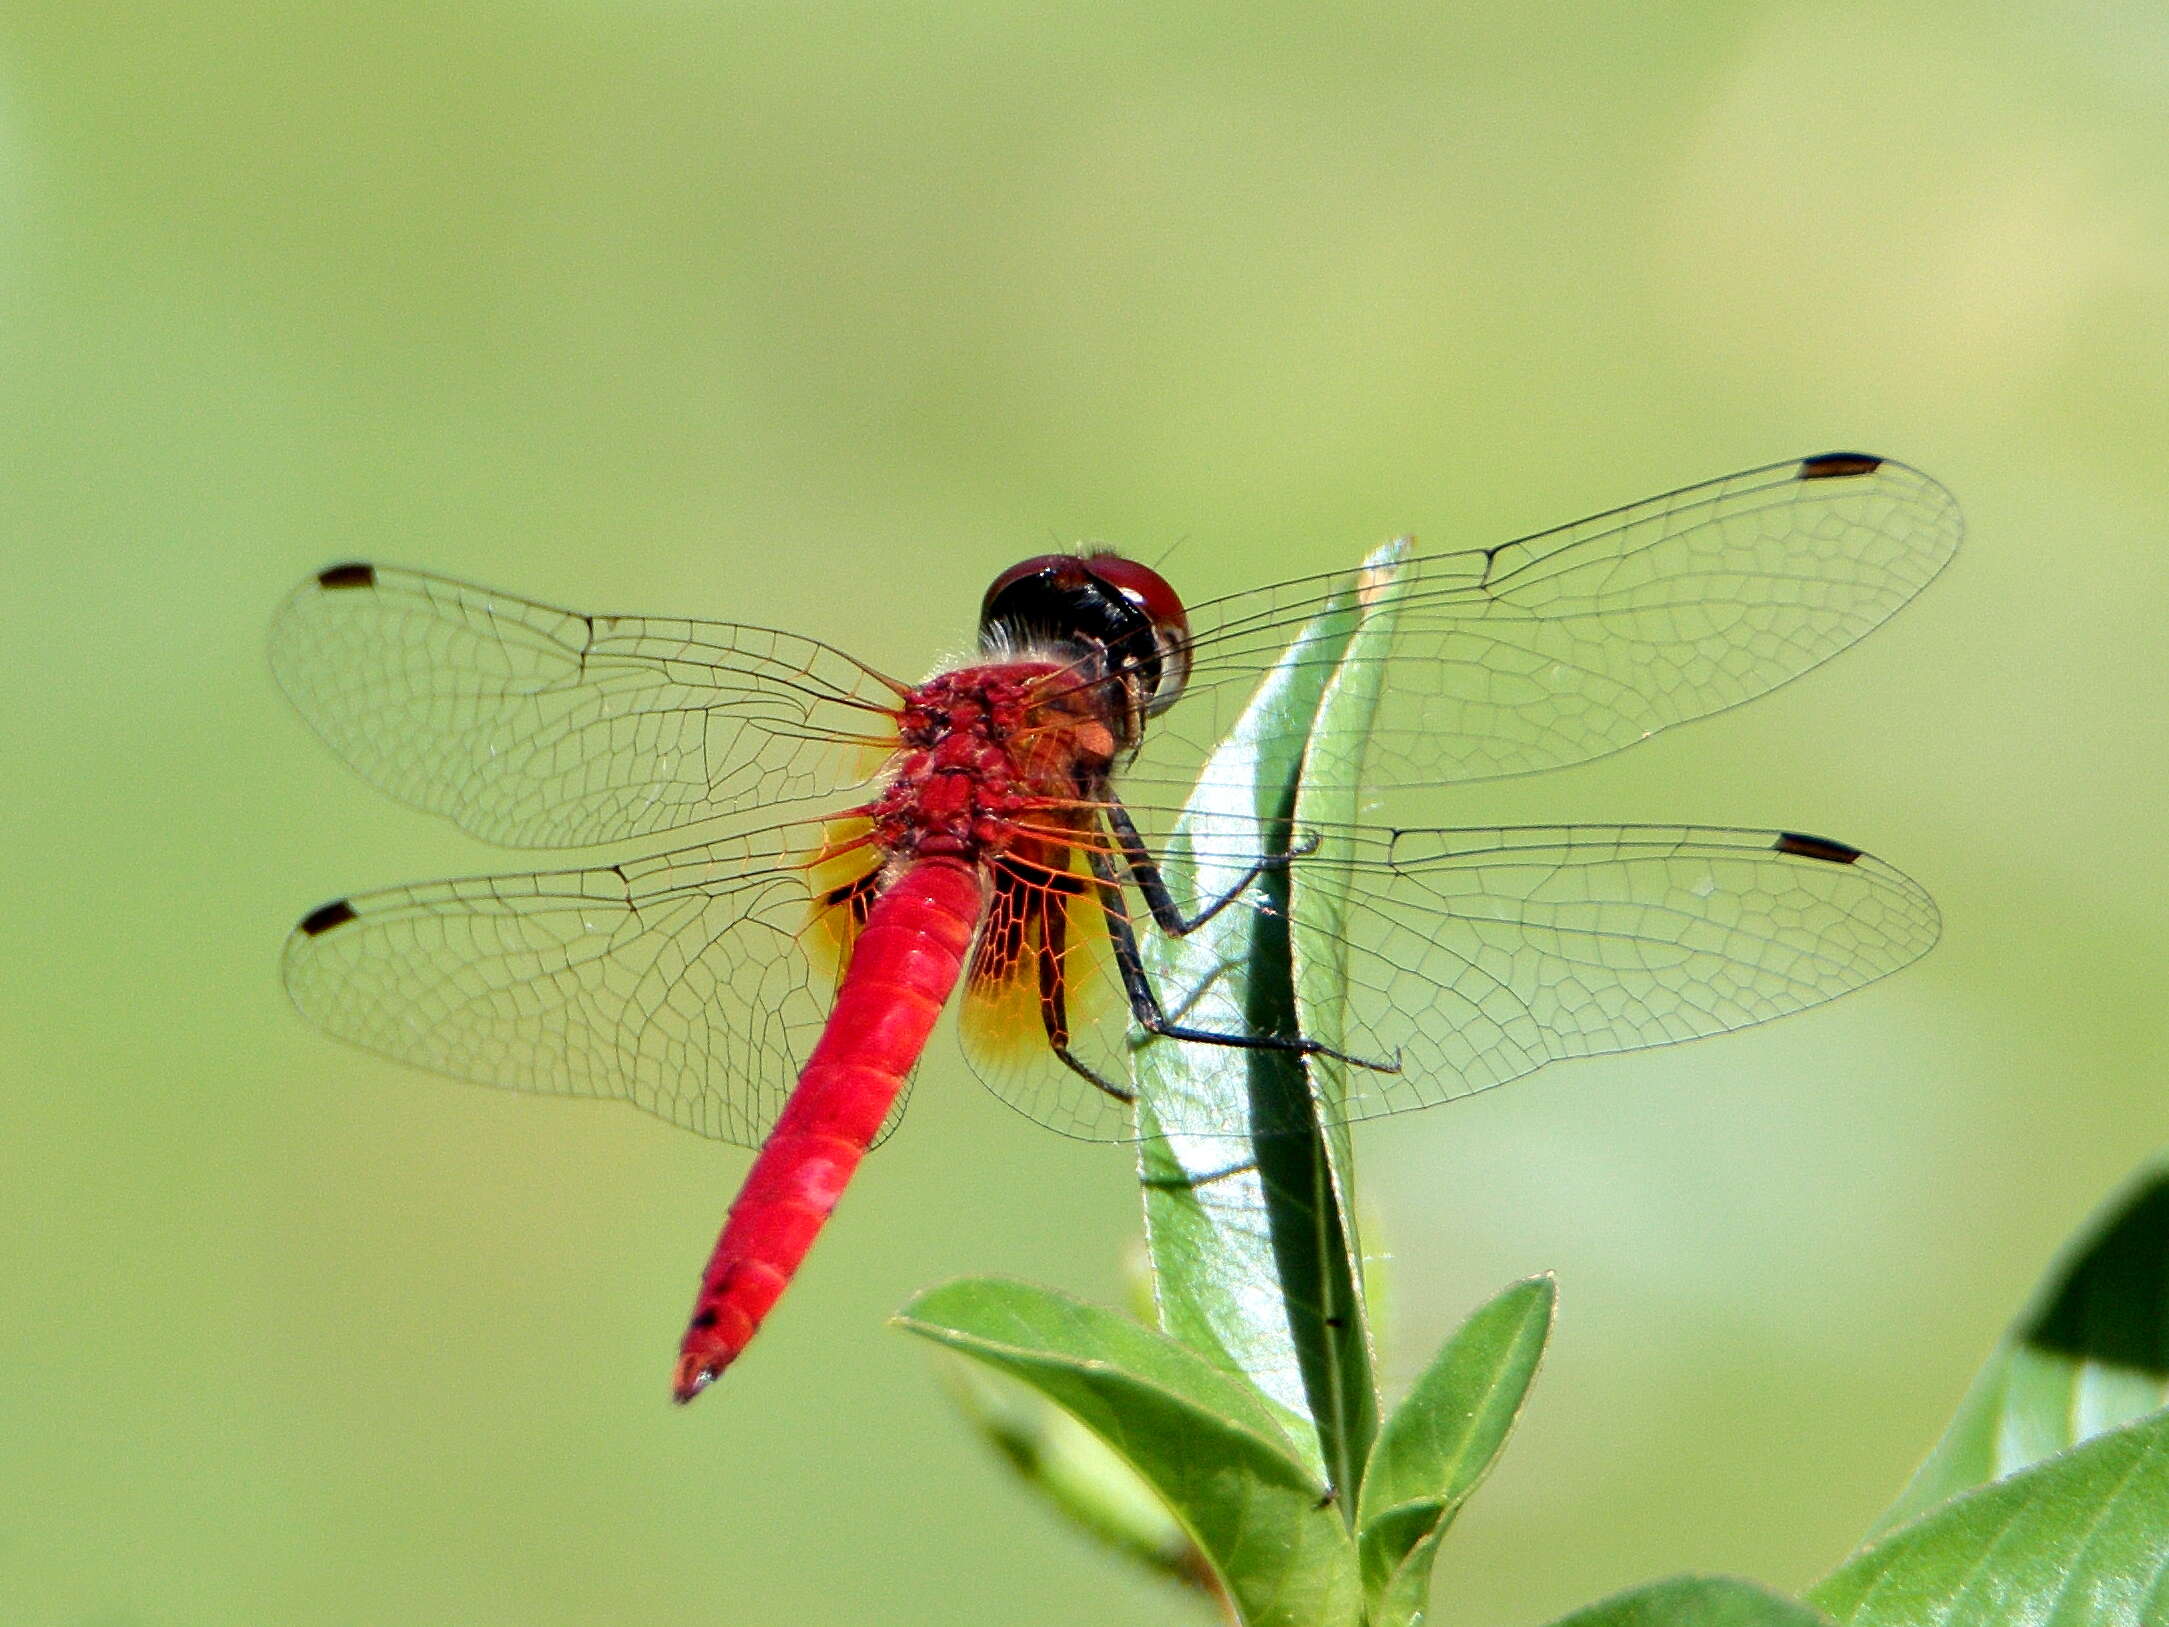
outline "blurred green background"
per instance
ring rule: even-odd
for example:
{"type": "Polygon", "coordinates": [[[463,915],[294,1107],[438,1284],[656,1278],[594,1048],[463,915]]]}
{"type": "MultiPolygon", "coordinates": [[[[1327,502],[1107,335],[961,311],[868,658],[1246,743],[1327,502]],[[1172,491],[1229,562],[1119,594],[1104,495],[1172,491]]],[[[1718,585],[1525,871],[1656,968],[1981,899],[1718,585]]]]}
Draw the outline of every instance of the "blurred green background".
{"type": "Polygon", "coordinates": [[[1415,7],[406,3],[77,3],[0,12],[0,513],[7,626],[0,1088],[0,1618],[12,1624],[1093,1622],[1178,1620],[1184,1604],[1099,1556],[1024,1497],[953,1419],[921,1348],[882,1324],[912,1290],[958,1272],[1009,1271],[1115,1300],[1137,1205],[1125,1153],[1061,1141],[992,1101],[938,1038],[906,1123],[742,1368],[690,1412],[665,1404],[672,1344],[743,1157],[615,1108],[504,1097],[383,1066],[306,1031],[276,985],[280,938],[303,907],[363,886],[521,864],[374,795],[323,752],[271,686],[261,640],[290,583],[339,556],[400,560],[582,606],[745,618],[819,633],[906,673],[962,649],[983,580],[1022,553],[1087,537],[1158,554],[1197,592],[1348,562],[1393,531],[1469,546],[1770,458],[1855,446],[1915,461],[1960,494],[1968,551],[1916,607],[1837,664],[1749,708],[1584,769],[1434,798],[1434,820],[1672,818],[1798,826],[1872,846],[1938,894],[1947,939],[1921,967],[1824,1011],[1706,1045],[1578,1066],[1363,1132],[1373,1244],[1392,1256],[1388,1372],[1401,1379],[1474,1302],[1521,1273],[1559,1270],[1564,1320],[1523,1431],[1441,1562],[1439,1619],[1519,1627],[1638,1578],[1696,1567],[1800,1586],[1839,1557],[1902,1483],[2052,1247],[2167,1131],[2169,676],[2169,24],[2155,4],[1415,7]]]}

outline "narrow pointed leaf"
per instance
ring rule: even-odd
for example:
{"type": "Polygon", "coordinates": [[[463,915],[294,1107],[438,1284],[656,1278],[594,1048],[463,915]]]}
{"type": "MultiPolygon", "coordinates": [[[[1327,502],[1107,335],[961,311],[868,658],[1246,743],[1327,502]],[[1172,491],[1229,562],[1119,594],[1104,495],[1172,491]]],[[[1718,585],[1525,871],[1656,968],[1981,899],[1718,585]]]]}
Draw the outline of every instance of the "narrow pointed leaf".
{"type": "Polygon", "coordinates": [[[1354,1627],[1360,1615],[1353,1544],[1314,1470],[1292,1449],[1272,1409],[1251,1387],[1165,1336],[1105,1310],[1027,1283],[971,1278],[932,1290],[914,1300],[898,1317],[903,1326],[1032,1386],[1064,1409],[1130,1464],[1183,1524],[1220,1577],[1249,1627],[1354,1627]]]}
{"type": "MultiPolygon", "coordinates": [[[[1343,1489],[1351,1518],[1380,1421],[1376,1366],[1354,1201],[1354,1157],[1350,1131],[1333,1108],[1345,1095],[1345,1063],[1322,1054],[1306,1064],[1315,1103],[1324,1108],[1307,1123],[1306,1189],[1320,1218],[1310,1270],[1319,1286],[1320,1315],[1303,1324],[1308,1387],[1334,1485],[1343,1489]]],[[[1306,826],[1352,826],[1363,812],[1363,770],[1404,589],[1397,571],[1410,545],[1403,538],[1371,554],[1357,582],[1356,624],[1319,707],[1297,790],[1293,826],[1299,842],[1306,826]]],[[[1305,1035],[1336,1051],[1344,1045],[1348,974],[1345,956],[1348,900],[1346,881],[1298,863],[1290,875],[1289,917],[1296,1005],[1305,1035]]]]}
{"type": "Polygon", "coordinates": [[[1471,1317],[1446,1344],[1379,1433],[1365,1472],[1357,1523],[1359,1555],[1372,1627],[1420,1621],[1428,1598],[1431,1566],[1440,1541],[1463,1503],[1489,1470],[1521,1410],[1548,1336],[1556,1300],[1555,1283],[1546,1275],[1515,1284],[1471,1317]]]}
{"type": "Polygon", "coordinates": [[[1845,1627],[2158,1627],[2169,1618],[2169,1413],[2158,1413],[1944,1503],[1863,1550],[1807,1595],[1845,1627]]]}
{"type": "Polygon", "coordinates": [[[1743,1580],[1724,1577],[1676,1577],[1653,1583],[1612,1597],[1557,1621],[1553,1627],[1828,1627],[1828,1619],[1810,1607],[1743,1580]]]}
{"type": "Polygon", "coordinates": [[[2097,1434],[2139,1418],[2169,1403],[2169,1159],[2152,1164],[2091,1223],[2045,1278],[2032,1303],[1983,1366],[1943,1438],[1878,1527],[1890,1529],[1957,1492],[2004,1476],[2097,1434]]]}
{"type": "MultiPolygon", "coordinates": [[[[1141,1177],[1160,1322],[1169,1333],[1252,1382],[1287,1419],[1302,1451],[1350,1501],[1376,1424],[1376,1393],[1361,1297],[1360,1253],[1349,1212],[1346,1132],[1327,1129],[1311,1093],[1334,1082],[1289,1054],[1146,1040],[1138,1060],[1141,1177]]],[[[1372,558],[1373,578],[1358,595],[1330,606],[1297,639],[1305,659],[1278,664],[1212,761],[1164,859],[1177,895],[1208,900],[1240,882],[1240,874],[1194,859],[1188,843],[1199,830],[1216,833],[1205,852],[1231,853],[1299,842],[1302,817],[1345,819],[1351,813],[1393,605],[1391,568],[1402,552],[1397,543],[1372,558]]],[[[1252,883],[1254,907],[1232,907],[1186,939],[1155,936],[1147,946],[1148,972],[1193,1024],[1235,1032],[1302,1031],[1331,1044],[1339,1025],[1339,969],[1325,956],[1304,957],[1306,916],[1337,923],[1343,906],[1331,877],[1305,878],[1299,860],[1252,883]]]]}

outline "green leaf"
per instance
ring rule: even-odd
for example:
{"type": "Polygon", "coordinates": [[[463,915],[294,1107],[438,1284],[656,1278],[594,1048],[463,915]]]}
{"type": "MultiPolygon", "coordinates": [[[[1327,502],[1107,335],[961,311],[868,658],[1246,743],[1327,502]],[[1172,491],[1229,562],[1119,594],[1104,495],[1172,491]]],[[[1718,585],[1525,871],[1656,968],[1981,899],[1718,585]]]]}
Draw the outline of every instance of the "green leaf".
{"type": "MultiPolygon", "coordinates": [[[[1305,1189],[1319,1218],[1312,1253],[1304,1262],[1319,1285],[1320,1316],[1304,1326],[1307,1385],[1334,1484],[1343,1490],[1351,1518],[1380,1421],[1375,1356],[1354,1203],[1354,1160],[1349,1128],[1330,1107],[1343,1099],[1346,1063],[1319,1055],[1305,1064],[1316,1094],[1306,1094],[1305,1153],[1296,1166],[1310,1177],[1305,1189]]],[[[1371,553],[1356,577],[1356,623],[1315,716],[1294,803],[1294,833],[1299,841],[1306,826],[1350,826],[1362,814],[1363,769],[1404,589],[1397,570],[1410,549],[1406,537],[1371,553]]],[[[1346,1038],[1348,876],[1297,863],[1290,875],[1289,911],[1295,999],[1303,1033],[1330,1048],[1340,1049],[1346,1038]]]]}
{"type": "Polygon", "coordinates": [[[1430,1571],[1440,1541],[1460,1508],[1488,1471],[1519,1414],[1543,1353],[1557,1300],[1554,1281],[1546,1275],[1515,1284],[1481,1309],[1448,1341],[1380,1432],[1365,1470],[1357,1523],[1360,1564],[1373,1627],[1420,1621],[1428,1598],[1430,1571]]]}
{"type": "Polygon", "coordinates": [[[1951,1500],[1861,1551],[1807,1596],[1847,1627],[2158,1627],[2169,1615],[2169,1412],[2094,1438],[2051,1459],[1951,1500]]]}
{"type": "Polygon", "coordinates": [[[1105,1310],[1027,1283],[969,1278],[916,1297],[898,1317],[903,1326],[1023,1381],[1062,1407],[1133,1466],[1182,1523],[1221,1577],[1248,1627],[1354,1627],[1360,1616],[1353,1542],[1314,1470],[1293,1450],[1272,1408],[1251,1387],[1165,1336],[1105,1310]]]}
{"type": "Polygon", "coordinates": [[[1130,1465],[1084,1426],[1038,1392],[958,1355],[944,1362],[955,1403],[988,1442],[1047,1503],[1109,1547],[1155,1573],[1191,1586],[1216,1588],[1209,1566],[1178,1520],[1130,1465]]]}
{"type": "Polygon", "coordinates": [[[1828,1619],[1809,1607],[1745,1581],[1723,1577],[1678,1577],[1661,1581],[1614,1596],[1559,1620],[1553,1627],[1828,1627],[1828,1619]]]}
{"type": "Polygon", "coordinates": [[[2097,1216],[2048,1274],[2029,1306],[1979,1373],[1946,1433],[1878,1527],[1885,1531],[1959,1492],[2012,1473],[2092,1436],[2145,1415],[2169,1403],[2169,1159],[2151,1165],[2097,1216]]]}
{"type": "MultiPolygon", "coordinates": [[[[1284,1417],[1305,1455],[1351,1505],[1378,1420],[1372,1355],[1362,1300],[1360,1252],[1348,1206],[1350,1156],[1345,1131],[1331,1128],[1312,1091],[1334,1091],[1333,1071],[1283,1053],[1143,1040],[1137,1062],[1141,1175],[1160,1322],[1165,1331],[1251,1381],[1284,1417]]],[[[1399,542],[1373,555],[1353,592],[1330,603],[1269,675],[1207,768],[1163,859],[1177,896],[1209,900],[1242,882],[1240,871],[1199,861],[1190,844],[1201,830],[1216,833],[1204,852],[1270,851],[1300,839],[1303,818],[1342,821],[1352,816],[1385,643],[1392,633],[1394,567],[1406,550],[1399,542]]],[[[1155,934],[1146,947],[1148,974],[1192,1024],[1234,1032],[1302,1032],[1332,1045],[1340,1032],[1341,970],[1325,951],[1345,906],[1333,875],[1307,876],[1299,859],[1250,883],[1256,908],[1232,907],[1184,939],[1155,934]]]]}

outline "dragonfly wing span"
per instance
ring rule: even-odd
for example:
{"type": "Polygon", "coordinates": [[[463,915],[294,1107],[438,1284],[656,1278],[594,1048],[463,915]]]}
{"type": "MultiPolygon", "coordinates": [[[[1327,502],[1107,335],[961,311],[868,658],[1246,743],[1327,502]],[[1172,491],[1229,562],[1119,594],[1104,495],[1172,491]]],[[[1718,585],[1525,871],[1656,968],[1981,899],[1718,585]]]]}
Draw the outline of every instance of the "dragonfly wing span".
{"type": "Polygon", "coordinates": [[[780,1109],[834,991],[833,956],[824,967],[809,869],[789,850],[803,833],[788,830],[717,842],[616,866],[429,883],[357,895],[317,909],[290,936],[283,961],[286,987],[303,1014],[333,1036],[411,1065],[504,1089],[625,1101],[704,1136],[756,1147],[780,1109]]]}
{"type": "Polygon", "coordinates": [[[755,806],[766,808],[865,785],[880,759],[866,748],[893,745],[896,690],[869,669],[815,640],[761,628],[681,619],[583,615],[419,572],[372,565],[344,565],[323,572],[293,593],[274,624],[269,656],[280,685],[334,750],[381,790],[502,846],[565,847],[659,832],[755,806]]]}
{"type": "MultiPolygon", "coordinates": [[[[1415,556],[1399,569],[1403,596],[1367,768],[1378,785],[1446,784],[1566,766],[1620,749],[1661,729],[1734,706],[1807,671],[1870,632],[1920,591],[1954,555],[1963,531],[1955,500],[1934,480],[1902,464],[1858,454],[1832,454],[1745,471],[1490,549],[1415,556]]],[[[1356,589],[1356,572],[1341,571],[1210,601],[1191,610],[1194,671],[1183,702],[1158,724],[1123,782],[1153,801],[1184,793],[1203,747],[1219,738],[1305,621],[1356,589]]],[[[1326,641],[1317,659],[1337,659],[1339,645],[1326,641]]]]}

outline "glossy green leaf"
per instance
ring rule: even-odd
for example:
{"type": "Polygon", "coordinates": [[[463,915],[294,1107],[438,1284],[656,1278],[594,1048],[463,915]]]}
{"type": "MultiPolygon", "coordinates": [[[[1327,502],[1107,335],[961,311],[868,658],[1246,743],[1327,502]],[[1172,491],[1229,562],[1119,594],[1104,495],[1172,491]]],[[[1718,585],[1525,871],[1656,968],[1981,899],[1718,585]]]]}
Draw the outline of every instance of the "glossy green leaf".
{"type": "Polygon", "coordinates": [[[1361,1607],[1353,1544],[1313,1468],[1291,1447],[1271,1406],[1249,1386],[1166,1336],[1110,1312],[1031,1284],[972,1278],[932,1290],[916,1298],[898,1317],[906,1327],[1028,1384],[1057,1403],[1137,1470],[1189,1532],[1221,1578],[1247,1627],[1355,1627],[1361,1607]]]}
{"type": "Polygon", "coordinates": [[[2169,1160],[2152,1164],[2091,1223],[2049,1273],[2031,1304],[1984,1365],[1945,1435],[1880,1524],[1886,1530],[1959,1492],[2012,1473],[2065,1448],[2169,1404],[2169,1160]]]}
{"type": "MultiPolygon", "coordinates": [[[[1321,1218],[1311,1268],[1320,1287],[1321,1315],[1304,1325],[1307,1386],[1334,1484],[1343,1489],[1351,1515],[1380,1422],[1375,1357],[1354,1199],[1354,1159],[1350,1131],[1335,1112],[1310,1117],[1298,1170],[1321,1218]]],[[[1306,826],[1348,826],[1362,814],[1365,760],[1405,585],[1397,572],[1410,547],[1405,537],[1373,552],[1357,578],[1354,628],[1316,713],[1295,797],[1294,828],[1299,841],[1306,826]]],[[[1289,910],[1295,998],[1303,1033],[1333,1049],[1345,1043],[1347,879],[1298,862],[1291,872],[1289,910]]],[[[1317,1103],[1333,1104],[1344,1096],[1345,1063],[1320,1055],[1306,1065],[1317,1103]]]]}
{"type": "Polygon", "coordinates": [[[1546,1345],[1556,1301],[1555,1284],[1547,1275],[1517,1283],[1474,1314],[1444,1346],[1378,1434],[1364,1475],[1357,1522],[1360,1562],[1372,1627],[1420,1621],[1428,1598],[1431,1566],[1439,1543],[1462,1505],[1487,1473],[1519,1414],[1546,1345]]]}
{"type": "MultiPolygon", "coordinates": [[[[1360,1252],[1348,1208],[1349,1152],[1346,1136],[1317,1111],[1313,1090],[1332,1091],[1333,1075],[1287,1054],[1145,1040],[1138,1061],[1141,1180],[1162,1328],[1253,1383],[1286,1418],[1302,1452],[1349,1499],[1378,1422],[1371,1350],[1362,1302],[1360,1252]],[[1226,1135],[1162,1134],[1166,1125],[1227,1127],[1226,1135]]],[[[1260,850],[1299,841],[1303,817],[1344,820],[1352,815],[1381,663],[1375,658],[1392,633],[1394,544],[1374,555],[1358,592],[1329,606],[1296,640],[1304,658],[1275,667],[1216,754],[1163,859],[1177,896],[1213,898],[1242,878],[1194,859],[1189,843],[1200,828],[1222,833],[1208,851],[1260,850]]],[[[1306,877],[1300,859],[1251,883],[1258,908],[1231,908],[1185,939],[1155,935],[1146,948],[1149,973],[1193,1023],[1235,1031],[1302,1031],[1331,1044],[1340,1027],[1340,968],[1314,951],[1344,909],[1331,876],[1306,877]]]]}
{"type": "Polygon", "coordinates": [[[1559,1620],[1553,1627],[1828,1627],[1828,1619],[1814,1609],[1749,1582],[1727,1577],[1674,1577],[1622,1593],[1559,1620]]]}
{"type": "Polygon", "coordinates": [[[2169,1413],[2158,1413],[1949,1501],[1864,1549],[1807,1596],[1846,1627],[2158,1627],[2169,1618],[2169,1413]]]}

